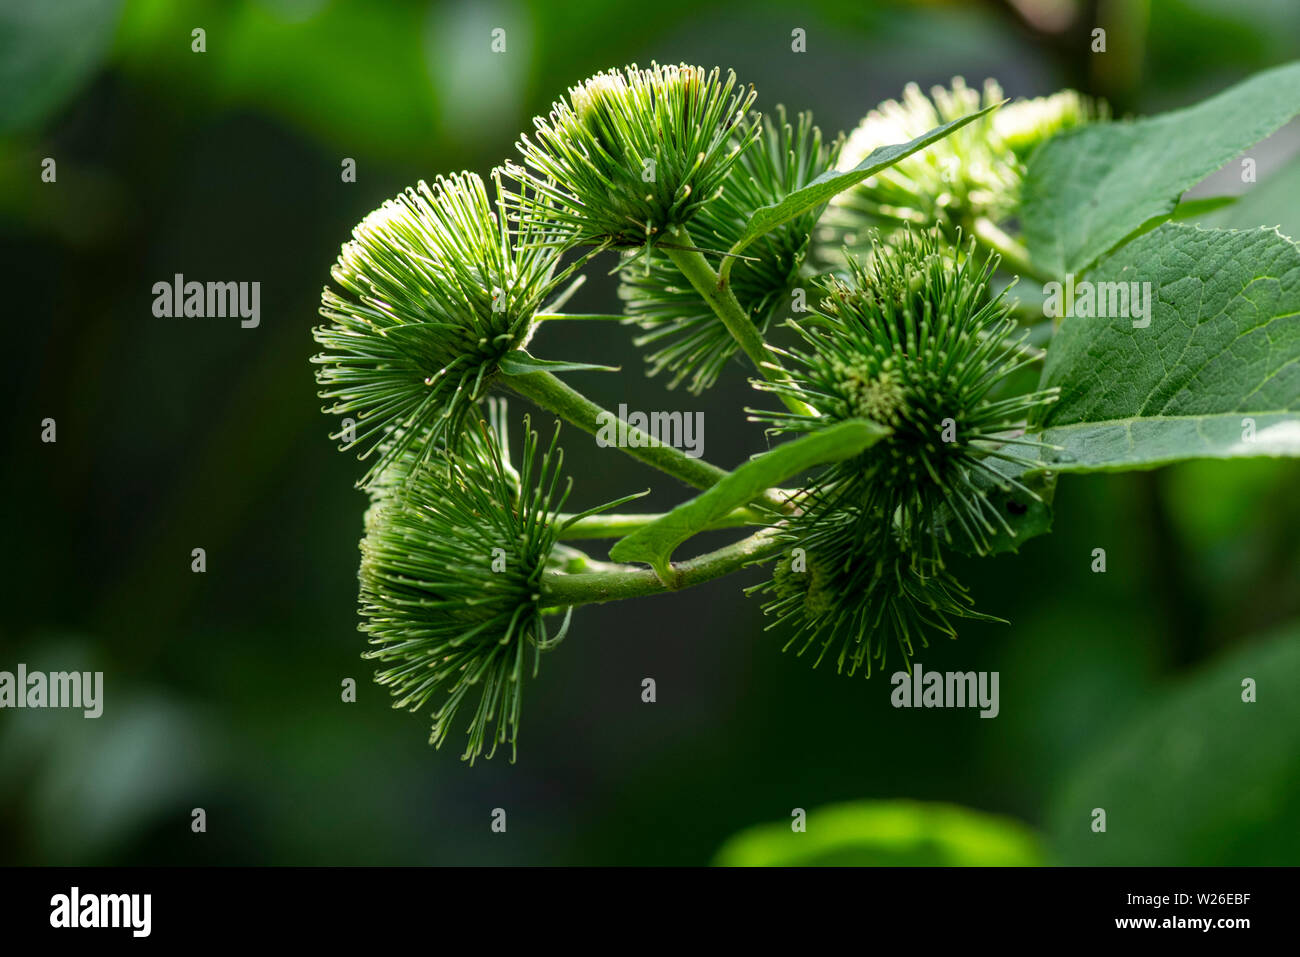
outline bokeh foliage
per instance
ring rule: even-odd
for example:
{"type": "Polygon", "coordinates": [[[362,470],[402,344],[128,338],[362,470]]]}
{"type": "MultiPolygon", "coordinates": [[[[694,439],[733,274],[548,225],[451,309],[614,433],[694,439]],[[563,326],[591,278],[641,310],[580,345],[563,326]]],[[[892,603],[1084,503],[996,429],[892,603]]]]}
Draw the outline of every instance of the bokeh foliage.
{"type": "MultiPolygon", "coordinates": [[[[530,688],[530,749],[517,764],[468,769],[425,748],[417,716],[404,734],[361,660],[355,613],[359,493],[349,490],[357,465],[333,450],[305,364],[322,275],[358,219],[411,182],[465,167],[485,174],[557,92],[601,68],[654,58],[730,66],[759,87],[758,108],[812,109],[829,135],[912,81],[998,78],[1011,96],[1071,87],[1111,99],[1119,113],[1179,106],[1300,52],[1293,4],[1151,0],[1146,20],[1111,30],[1131,52],[1090,58],[1076,36],[1024,25],[1002,4],[817,2],[802,5],[663,2],[637,11],[595,0],[473,3],[129,0],[123,3],[7,4],[0,13],[0,242],[16,288],[0,500],[8,503],[1,575],[11,599],[0,623],[0,667],[104,669],[106,714],[95,722],[49,711],[0,714],[0,861],[7,863],[708,863],[732,833],[806,809],[860,800],[943,802],[1026,822],[1053,862],[1214,863],[1295,862],[1297,756],[1282,695],[1295,634],[1263,641],[1300,615],[1300,469],[1292,462],[1190,463],[1152,473],[1062,478],[1055,499],[1055,531],[1012,554],[960,568],[984,608],[1016,625],[977,624],[922,656],[926,669],[1002,671],[1001,715],[891,709],[887,681],[873,686],[790,665],[732,581],[635,605],[580,609],[581,636],[530,688]],[[264,323],[258,330],[153,319],[148,289],[177,271],[199,279],[261,279],[264,323]],[[1102,844],[1086,828],[1092,806],[1115,803],[1102,844]],[[1239,670],[1259,670],[1260,703],[1240,704],[1239,670]],[[497,805],[510,810],[509,838],[490,835],[487,815],[497,805]],[[508,54],[488,53],[488,30],[507,28],[508,54]],[[210,833],[191,836],[189,811],[206,807],[210,833]],[[58,419],[58,444],[37,442],[43,417],[58,419]],[[58,158],[58,184],[40,184],[39,161],[58,158]],[[809,54],[788,53],[794,26],[808,30],[809,54]],[[190,548],[208,549],[209,572],[189,572],[190,548]],[[357,679],[359,702],[340,703],[340,681],[357,679]],[[340,182],[342,157],[357,159],[358,183],[340,182]],[[640,702],[643,677],[657,678],[659,702],[640,702]],[[1107,574],[1089,571],[1093,548],[1107,548],[1107,574]],[[207,54],[189,51],[193,27],[207,30],[207,54]]],[[[763,441],[739,410],[755,399],[734,363],[706,401],[623,376],[617,395],[593,372],[579,383],[605,404],[706,411],[708,458],[735,463],[763,441]]],[[[1261,182],[1207,221],[1300,230],[1290,129],[1259,148],[1261,182]]],[[[577,509],[644,487],[646,473],[583,440],[565,441],[577,509]]],[[[545,328],[546,353],[638,367],[626,328],[545,328]]],[[[616,294],[614,278],[580,292],[574,311],[604,311],[616,294]]],[[[647,511],[677,505],[684,491],[656,480],[647,511]]],[[[942,842],[941,824],[922,815],[925,842],[942,842]]]]}

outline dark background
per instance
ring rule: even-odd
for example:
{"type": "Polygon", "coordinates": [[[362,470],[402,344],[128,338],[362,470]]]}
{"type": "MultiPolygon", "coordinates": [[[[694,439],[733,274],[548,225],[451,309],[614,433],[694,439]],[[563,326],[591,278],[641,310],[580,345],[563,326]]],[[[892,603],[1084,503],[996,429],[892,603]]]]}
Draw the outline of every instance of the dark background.
{"type": "MultiPolygon", "coordinates": [[[[0,669],[104,671],[106,712],[97,722],[54,711],[0,711],[0,863],[706,863],[735,831],[834,802],[881,797],[951,802],[1021,820],[1040,834],[1045,860],[1073,863],[1271,863],[1300,861],[1295,785],[1233,787],[1210,753],[1188,762],[1160,793],[1212,795],[1191,824],[1161,827],[1182,811],[1154,803],[1130,734],[1187,681],[1262,647],[1300,611],[1300,472],[1294,462],[1195,463],[1153,473],[1065,478],[1058,489],[1055,533],[1012,555],[960,566],[981,608],[1011,625],[973,625],[917,656],[926,668],[1001,671],[1001,715],[891,709],[887,676],[850,679],[786,656],[734,579],[669,597],[578,610],[570,636],[526,690],[519,762],[459,763],[456,734],[441,753],[427,747],[428,716],[391,711],[387,693],[372,684],[356,622],[356,569],[364,496],[352,487],[362,467],[333,448],[309,364],[320,289],[341,243],[365,213],[416,180],[465,167],[486,175],[557,94],[600,68],[655,59],[727,66],[759,89],[759,107],[812,108],[826,131],[845,129],[904,84],[999,78],[1009,95],[1042,95],[1067,85],[1110,98],[1118,114],[1185,106],[1257,70],[1300,56],[1300,6],[1282,0],[964,3],[468,2],[2,2],[0,21],[0,257],[5,275],[0,669]],[[202,281],[261,281],[261,327],[244,331],[234,319],[155,319],[151,286],[178,273],[202,281]],[[1132,795],[1134,811],[1098,842],[1087,831],[1095,776],[1132,795]],[[1088,52],[1092,23],[1108,27],[1108,53],[1088,52]],[[492,808],[508,810],[508,834],[489,832],[492,808]],[[1093,548],[1107,548],[1107,574],[1089,572],[1093,548]],[[507,29],[507,53],[490,53],[490,30],[507,29]],[[191,548],[207,549],[207,573],[190,572],[191,548]],[[190,833],[193,807],[207,810],[208,833],[190,833]],[[43,418],[57,419],[57,444],[39,441],[43,418]],[[39,181],[45,156],[57,159],[57,183],[39,181]],[[192,28],[205,28],[207,53],[190,52],[192,28]],[[357,183],[341,183],[342,158],[356,159],[357,183]],[[807,53],[790,52],[793,28],[807,30],[807,53]],[[645,676],[657,681],[658,703],[639,700],[645,676]],[[357,679],[358,702],[339,700],[345,677],[357,679]]],[[[738,362],[703,400],[645,379],[629,331],[615,324],[552,324],[538,335],[537,354],[623,365],[624,374],[575,373],[572,383],[609,407],[706,409],[705,456],[729,467],[762,446],[741,410],[757,401],[738,362]]],[[[652,486],[646,509],[671,507],[685,490],[568,428],[564,442],[579,508],[652,486]]],[[[1300,236],[1295,125],[1258,148],[1261,193],[1228,213],[1300,236]]],[[[1235,740],[1250,775],[1256,748],[1275,779],[1300,778],[1294,740],[1267,721],[1235,740]]],[[[613,281],[596,268],[573,310],[607,312],[616,306],[613,281]]]]}

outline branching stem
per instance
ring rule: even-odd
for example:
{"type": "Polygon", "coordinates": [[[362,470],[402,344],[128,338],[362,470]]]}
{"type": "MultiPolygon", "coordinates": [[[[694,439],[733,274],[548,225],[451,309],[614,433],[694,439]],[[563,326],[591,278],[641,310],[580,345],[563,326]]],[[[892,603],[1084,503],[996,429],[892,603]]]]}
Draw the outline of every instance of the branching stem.
{"type": "Polygon", "coordinates": [[[554,609],[652,595],[694,586],[735,572],[752,562],[777,555],[783,546],[778,528],[767,528],[738,542],[686,561],[672,563],[671,584],[665,584],[650,568],[601,562],[589,562],[588,567],[598,569],[574,574],[548,572],[543,575],[542,607],[554,609]]]}
{"type": "Polygon", "coordinates": [[[700,459],[690,457],[680,450],[664,443],[628,424],[572,388],[548,371],[505,377],[503,383],[521,395],[573,425],[593,435],[599,434],[605,422],[612,423],[616,429],[616,445],[625,453],[698,489],[707,489],[727,475],[727,471],[700,459]]]}
{"type": "MultiPolygon", "coordinates": [[[[664,513],[609,513],[587,516],[565,529],[560,536],[565,540],[600,539],[622,537],[664,518],[664,513]]],[[[709,525],[707,530],[771,524],[772,517],[754,509],[746,507],[735,509],[709,525]]],[[[564,522],[568,516],[562,513],[557,516],[557,521],[564,522]]]]}
{"type": "MultiPolygon", "coordinates": [[[[549,372],[537,372],[522,375],[503,377],[503,382],[517,393],[590,434],[597,435],[606,421],[613,424],[617,431],[615,436],[617,447],[625,453],[698,489],[708,489],[728,475],[728,471],[698,458],[694,458],[636,428],[584,396],[549,372]]],[[[774,510],[789,513],[794,507],[790,500],[790,493],[769,488],[753,500],[774,510]]]]}
{"type": "MultiPolygon", "coordinates": [[[[665,244],[661,246],[678,269],[687,278],[728,330],[762,375],[770,381],[785,381],[788,377],[778,358],[767,347],[759,330],[736,298],[728,281],[720,277],[701,252],[691,247],[690,235],[684,227],[678,226],[668,232],[679,244],[665,244]]],[[[815,414],[811,409],[792,396],[780,395],[783,401],[791,411],[801,415],[815,414]]]]}

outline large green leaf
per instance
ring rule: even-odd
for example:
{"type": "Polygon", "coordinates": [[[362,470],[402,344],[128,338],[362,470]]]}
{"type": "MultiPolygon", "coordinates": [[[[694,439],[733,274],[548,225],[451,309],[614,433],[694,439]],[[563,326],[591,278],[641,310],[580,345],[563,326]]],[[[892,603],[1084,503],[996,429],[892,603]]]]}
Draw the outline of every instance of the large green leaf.
{"type": "Polygon", "coordinates": [[[805,832],[794,831],[790,822],[763,825],[746,830],[728,840],[713,862],[719,866],[1034,866],[1044,863],[1039,836],[1018,822],[953,805],[907,801],[863,801],[822,807],[808,814],[805,832]]]}
{"type": "Polygon", "coordinates": [[[1054,842],[1063,863],[1083,865],[1130,865],[1295,864],[1300,854],[1300,694],[1300,626],[1293,625],[1271,640],[1250,644],[1164,693],[1126,729],[1069,774],[1051,803],[1050,818],[1054,842]],[[1106,832],[1091,830],[1096,807],[1106,812],[1106,832]],[[1243,701],[1245,679],[1255,682],[1255,703],[1243,701]]]}
{"type": "Polygon", "coordinates": [[[1232,232],[1166,223],[1105,259],[1088,278],[1094,282],[1150,282],[1152,291],[1149,326],[1136,328],[1132,318],[1066,318],[1051,345],[1043,372],[1043,386],[1060,386],[1061,398],[1045,416],[1043,440],[1064,449],[1048,456],[1057,471],[1103,471],[1149,468],[1185,459],[1300,455],[1300,248],[1271,228],[1232,232]]]}
{"type": "MultiPolygon", "coordinates": [[[[729,251],[737,255],[753,241],[804,212],[825,203],[838,193],[893,165],[900,160],[942,139],[957,129],[996,108],[1001,104],[994,105],[946,123],[906,143],[878,147],[852,169],[847,171],[829,170],[774,204],[761,207],[754,212],[745,231],[729,251]]],[[[733,261],[729,258],[723,268],[733,261]]]]}
{"type": "Polygon", "coordinates": [[[736,508],[750,503],[767,489],[777,485],[815,465],[843,459],[857,454],[890,433],[889,429],[867,420],[850,420],[786,443],[741,465],[712,487],[695,498],[675,508],[655,522],[636,531],[615,543],[609,552],[613,560],[644,562],[651,565],[665,582],[670,581],[669,561],[675,548],[736,508]]]}
{"type": "Polygon", "coordinates": [[[1145,225],[1173,213],[1183,192],[1300,113],[1300,62],[1259,74],[1195,106],[1136,121],[1090,125],[1067,131],[1045,143],[1031,158],[1025,177],[1020,218],[1031,259],[1051,275],[1079,274],[1091,266],[1099,257],[1145,225]]]}

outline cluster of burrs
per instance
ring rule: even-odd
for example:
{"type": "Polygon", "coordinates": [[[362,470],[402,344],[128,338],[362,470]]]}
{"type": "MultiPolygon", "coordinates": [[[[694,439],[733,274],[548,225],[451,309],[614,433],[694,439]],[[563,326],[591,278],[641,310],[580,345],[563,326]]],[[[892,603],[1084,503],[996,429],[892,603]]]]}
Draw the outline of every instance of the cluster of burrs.
{"type": "MultiPolygon", "coordinates": [[[[650,369],[698,392],[710,387],[741,345],[753,359],[755,343],[810,289],[814,307],[792,324],[800,344],[770,352],[759,387],[783,401],[787,411],[755,413],[776,433],[807,433],[852,420],[871,419],[889,434],[860,454],[821,470],[782,512],[754,511],[786,549],[769,582],[767,611],[791,628],[799,648],[838,649],[838,664],[851,672],[880,656],[891,634],[905,653],[930,630],[952,631],[951,619],[975,615],[943,556],[959,541],[980,554],[1005,522],[987,493],[1017,485],[1034,452],[1019,433],[1029,412],[1053,397],[1009,386],[1025,359],[1007,305],[991,288],[992,261],[961,245],[961,229],[972,216],[1001,215],[1014,197],[1021,162],[1045,132],[1085,121],[1093,111],[1075,96],[1028,102],[987,115],[833,199],[835,219],[885,231],[827,275],[815,274],[809,253],[826,198],[784,217],[770,213],[794,194],[814,188],[878,143],[912,138],[983,102],[960,85],[931,103],[909,89],[902,104],[886,104],[847,142],[826,143],[808,114],[753,113],[754,91],[714,68],[656,64],[605,71],[570,89],[517,145],[519,157],[482,178],[468,171],[421,183],[367,215],[344,246],[322,298],[317,378],[340,441],[369,464],[361,483],[371,497],[361,549],[361,626],[396,708],[433,709],[432,743],[442,744],[462,706],[472,709],[464,755],[469,761],[517,739],[524,679],[567,630],[570,606],[547,599],[544,578],[566,568],[565,529],[601,510],[562,515],[569,488],[555,436],[542,442],[525,419],[521,459],[510,462],[504,404],[488,396],[509,389],[591,430],[572,410],[592,407],[561,383],[537,398],[555,371],[597,367],[538,359],[527,350],[541,321],[557,316],[590,259],[606,249],[618,255],[626,322],[639,326],[650,369]],[[733,303],[725,320],[701,269],[733,303]],[[729,258],[718,279],[699,256],[729,258]],[[752,236],[756,214],[765,209],[774,226],[752,236]]],[[[703,488],[726,472],[696,464],[685,479],[703,488]]]]}

